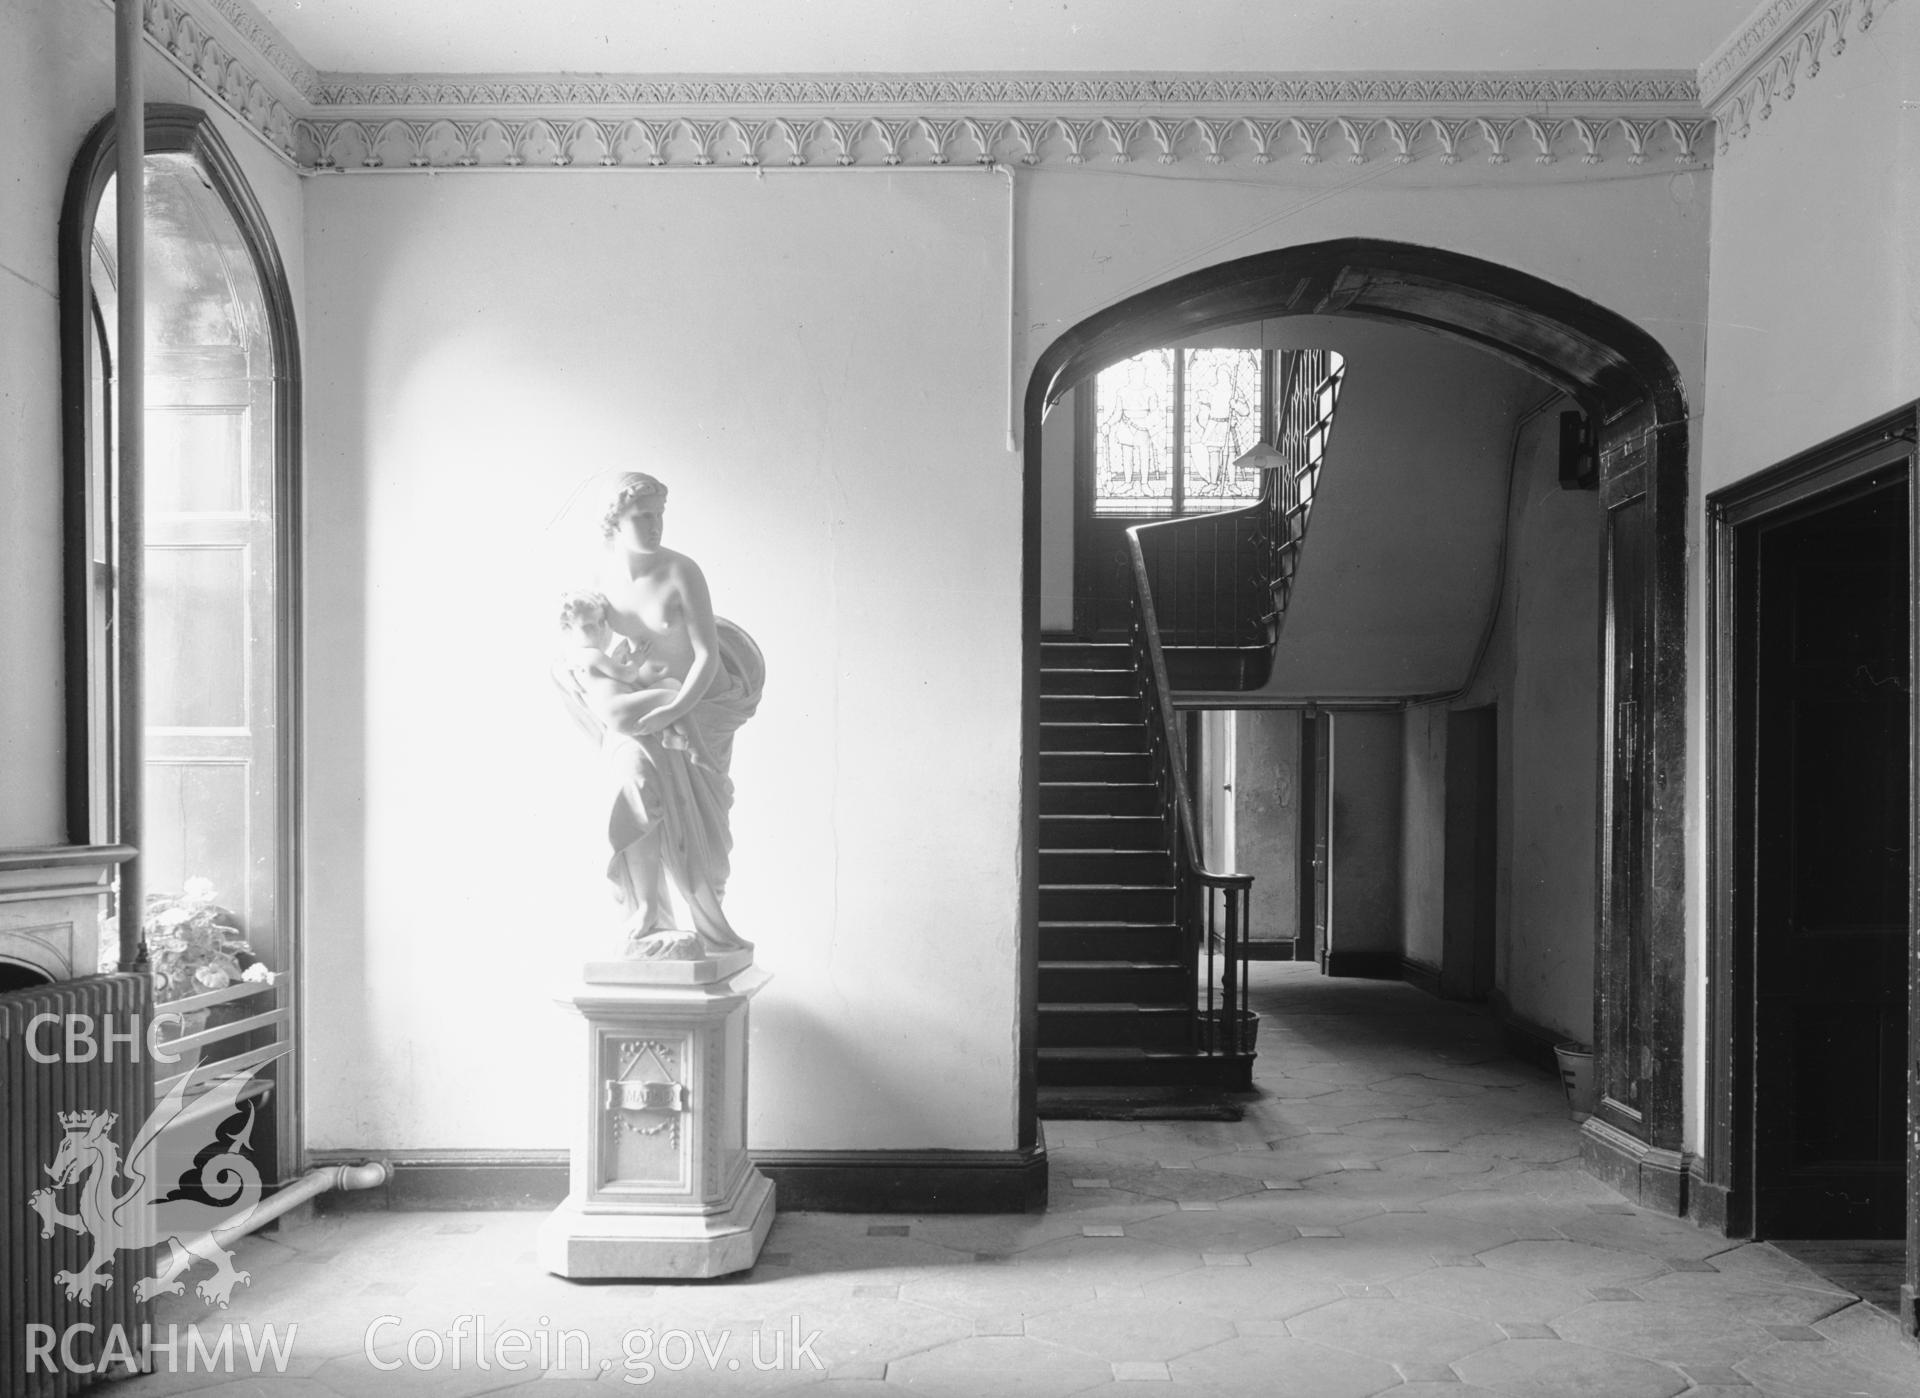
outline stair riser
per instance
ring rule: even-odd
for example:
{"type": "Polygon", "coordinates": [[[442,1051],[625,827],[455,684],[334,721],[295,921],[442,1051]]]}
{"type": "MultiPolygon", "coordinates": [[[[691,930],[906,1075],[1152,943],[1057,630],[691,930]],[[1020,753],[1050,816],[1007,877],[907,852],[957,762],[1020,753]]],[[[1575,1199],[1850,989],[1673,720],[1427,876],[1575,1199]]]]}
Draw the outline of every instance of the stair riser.
{"type": "Polygon", "coordinates": [[[1044,921],[1124,921],[1148,923],[1172,922],[1174,913],[1174,895],[1171,889],[1058,889],[1042,887],[1039,892],[1039,916],[1044,921]]]}
{"type": "Polygon", "coordinates": [[[1181,970],[1156,967],[1127,967],[1097,970],[1049,968],[1043,960],[1039,973],[1039,998],[1042,1005],[1065,1002],[1079,1004],[1108,1002],[1178,1005],[1188,1002],[1188,978],[1181,970]]]}
{"type": "Polygon", "coordinates": [[[1113,1060],[1102,1058],[1078,1060],[1069,1053],[1041,1057],[1038,1064],[1038,1084],[1043,1087],[1110,1086],[1207,1086],[1241,1091],[1251,1089],[1252,1057],[1207,1059],[1178,1057],[1113,1060]]]}
{"type": "Polygon", "coordinates": [[[1140,702],[1130,695],[1109,696],[1095,695],[1056,695],[1043,693],[1040,705],[1042,723],[1140,724],[1143,718],[1140,702]]]}
{"type": "Polygon", "coordinates": [[[1040,777],[1042,782],[1099,782],[1141,784],[1149,782],[1150,768],[1146,754],[1121,753],[1111,754],[1072,752],[1042,752],[1040,760],[1040,777]]]}
{"type": "Polygon", "coordinates": [[[1189,1043],[1189,1017],[1182,1012],[1140,1008],[1093,1011],[1056,1011],[1042,1003],[1039,1015],[1039,1040],[1041,1047],[1127,1046],[1154,1049],[1182,1048],[1189,1043]]]}
{"type": "Polygon", "coordinates": [[[1086,752],[1103,753],[1146,753],[1147,737],[1144,725],[1124,722],[1107,723],[1043,722],[1040,734],[1040,750],[1043,755],[1086,752]]]}
{"type": "Polygon", "coordinates": [[[1137,694],[1135,673],[1130,668],[1109,670],[1043,669],[1041,677],[1041,691],[1043,698],[1058,696],[1132,696],[1137,694]]]}
{"type": "Polygon", "coordinates": [[[1137,929],[1065,929],[1042,924],[1039,933],[1039,953],[1041,961],[1100,960],[1178,961],[1184,956],[1182,935],[1173,928],[1146,927],[1137,929]]]}
{"type": "Polygon", "coordinates": [[[1124,818],[1043,815],[1040,824],[1040,844],[1042,849],[1121,850],[1163,849],[1167,839],[1165,823],[1156,816],[1124,818]]]}
{"type": "Polygon", "coordinates": [[[1080,779],[1087,784],[1073,785],[1053,785],[1048,782],[1072,782],[1074,778],[1049,775],[1047,760],[1043,758],[1040,794],[1040,810],[1043,821],[1051,816],[1085,814],[1156,815],[1158,788],[1143,784],[1126,785],[1092,779],[1080,779]]]}
{"type": "Polygon", "coordinates": [[[1095,669],[1129,672],[1134,668],[1132,646],[1126,643],[1109,644],[1067,642],[1042,642],[1041,663],[1043,670],[1062,668],[1095,669]]]}
{"type": "Polygon", "coordinates": [[[1058,851],[1042,848],[1039,862],[1039,880],[1042,887],[1053,884],[1132,883],[1172,883],[1173,863],[1163,851],[1058,851]]]}

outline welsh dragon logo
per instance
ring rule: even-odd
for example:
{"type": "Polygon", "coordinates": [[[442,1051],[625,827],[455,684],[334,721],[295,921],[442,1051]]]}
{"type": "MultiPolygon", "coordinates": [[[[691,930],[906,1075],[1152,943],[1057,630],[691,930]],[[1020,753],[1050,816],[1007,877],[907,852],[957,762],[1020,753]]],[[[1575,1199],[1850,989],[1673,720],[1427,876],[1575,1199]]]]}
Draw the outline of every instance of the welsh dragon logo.
{"type": "Polygon", "coordinates": [[[234,1269],[232,1253],[218,1243],[214,1231],[243,1223],[260,1201],[262,1186],[256,1167],[241,1153],[252,1137],[255,1103],[244,1103],[245,1122],[227,1139],[221,1127],[242,1109],[238,1099],[259,1065],[218,1078],[190,1100],[184,1095],[189,1075],[184,1075],[144,1121],[123,1163],[111,1134],[117,1114],[86,1111],[59,1114],[65,1135],[47,1172],[55,1183],[31,1194],[28,1207],[41,1217],[41,1238],[51,1238],[57,1226],[92,1237],[93,1249],[83,1268],[55,1273],[68,1298],[89,1307],[96,1289],[112,1287],[115,1278],[108,1270],[119,1250],[169,1244],[169,1259],[134,1287],[136,1301],[184,1291],[180,1277],[195,1257],[211,1264],[215,1274],[196,1284],[199,1297],[225,1308],[235,1286],[250,1281],[249,1273],[234,1269]],[[78,1184],[77,1211],[63,1212],[56,1201],[59,1190],[78,1184]],[[179,1198],[182,1176],[190,1174],[204,1198],[179,1198]]]}

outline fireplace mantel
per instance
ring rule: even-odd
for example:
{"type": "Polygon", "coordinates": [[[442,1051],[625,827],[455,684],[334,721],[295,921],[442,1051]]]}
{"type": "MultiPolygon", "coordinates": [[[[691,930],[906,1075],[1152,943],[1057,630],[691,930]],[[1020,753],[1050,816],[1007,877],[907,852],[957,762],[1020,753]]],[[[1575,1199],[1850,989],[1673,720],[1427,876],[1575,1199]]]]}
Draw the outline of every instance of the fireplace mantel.
{"type": "Polygon", "coordinates": [[[58,983],[100,971],[103,949],[111,960],[117,948],[103,946],[103,929],[117,867],[134,853],[127,845],[55,846],[0,850],[0,963],[10,963],[58,983]]]}

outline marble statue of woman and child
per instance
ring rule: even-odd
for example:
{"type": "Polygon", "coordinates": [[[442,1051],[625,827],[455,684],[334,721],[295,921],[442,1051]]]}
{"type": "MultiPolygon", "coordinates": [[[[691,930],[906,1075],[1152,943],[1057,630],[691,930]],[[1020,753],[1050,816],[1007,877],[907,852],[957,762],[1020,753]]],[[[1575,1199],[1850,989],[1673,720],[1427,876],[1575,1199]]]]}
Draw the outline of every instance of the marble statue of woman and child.
{"type": "Polygon", "coordinates": [[[571,1150],[570,1194],[539,1229],[535,1254],[546,1271],[579,1279],[689,1280],[750,1269],[775,1217],[775,1189],[749,1157],[746,1087],[749,1003],[769,978],[722,908],[730,866],[733,738],[761,701],[765,661],[743,630],[714,614],[705,578],[695,561],[661,544],[667,487],[647,474],[620,476],[600,520],[606,546],[599,590],[565,594],[558,609],[563,645],[551,671],[573,715],[596,743],[610,779],[608,876],[624,909],[625,953],[618,960],[590,961],[558,998],[578,1019],[587,1074],[571,1150]],[[688,927],[675,918],[669,882],[684,900],[688,927]]]}
{"type": "Polygon", "coordinates": [[[756,711],[764,680],[764,659],[752,639],[735,624],[714,615],[705,578],[695,561],[661,545],[667,487],[648,474],[621,475],[600,521],[608,549],[602,590],[570,592],[562,598],[559,618],[565,645],[553,674],[575,718],[599,746],[612,780],[608,876],[625,911],[626,959],[649,961],[695,961],[752,951],[728,920],[722,904],[730,866],[733,785],[729,774],[734,732],[756,711]],[[690,929],[677,924],[668,894],[669,878],[686,904],[690,929]]]}

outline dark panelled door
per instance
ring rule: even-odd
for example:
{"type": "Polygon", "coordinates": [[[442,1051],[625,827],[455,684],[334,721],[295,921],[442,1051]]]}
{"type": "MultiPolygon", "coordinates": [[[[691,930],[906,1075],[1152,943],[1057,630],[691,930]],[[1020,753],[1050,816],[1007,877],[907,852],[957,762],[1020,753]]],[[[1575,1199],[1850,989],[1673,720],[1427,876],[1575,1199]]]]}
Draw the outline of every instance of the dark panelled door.
{"type": "Polygon", "coordinates": [[[1754,852],[1756,1233],[1761,1237],[1873,1238],[1903,1236],[1908,996],[1909,701],[1907,507],[1903,484],[1771,529],[1759,540],[1759,612],[1753,644],[1758,682],[1754,852]]]}

